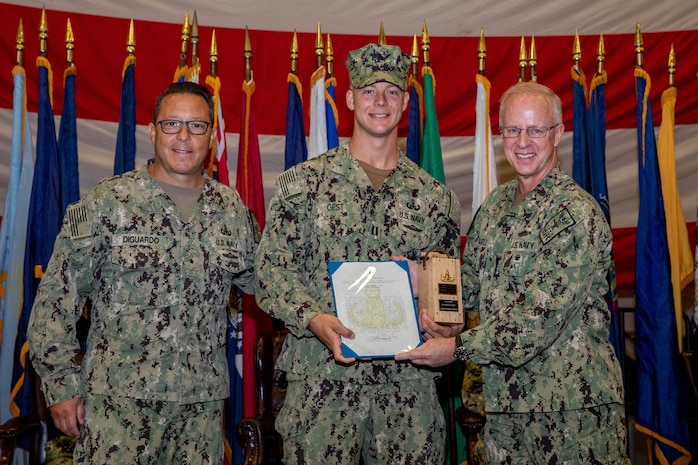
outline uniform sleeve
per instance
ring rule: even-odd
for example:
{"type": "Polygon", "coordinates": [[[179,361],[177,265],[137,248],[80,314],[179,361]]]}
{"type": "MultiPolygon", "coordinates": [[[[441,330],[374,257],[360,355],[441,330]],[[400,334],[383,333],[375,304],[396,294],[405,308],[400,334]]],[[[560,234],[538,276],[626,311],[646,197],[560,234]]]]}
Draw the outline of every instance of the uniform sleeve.
{"type": "Polygon", "coordinates": [[[98,237],[92,231],[87,219],[89,215],[82,202],[69,206],[64,223],[55,242],[52,256],[39,285],[30,318],[27,336],[29,343],[31,361],[42,381],[42,388],[49,406],[73,398],[83,396],[80,391],[79,376],[80,367],[75,363],[75,356],[80,349],[77,339],[76,325],[82,314],[86,300],[93,286],[95,273],[99,264],[100,248],[98,237]]]}
{"type": "Polygon", "coordinates": [[[312,334],[306,329],[313,317],[321,313],[321,309],[308,290],[304,272],[306,256],[317,252],[306,249],[307,237],[309,233],[309,223],[306,190],[303,185],[307,179],[297,166],[281,174],[277,182],[277,191],[270,202],[265,226],[259,246],[255,255],[255,294],[258,305],[270,315],[283,321],[291,332],[300,337],[312,334]]]}
{"type": "MultiPolygon", "coordinates": [[[[589,205],[575,210],[562,208],[547,222],[540,232],[542,246],[538,251],[527,256],[517,256],[521,266],[514,266],[503,257],[498,279],[503,280],[497,291],[511,294],[503,301],[507,304],[490,310],[480,325],[462,334],[463,347],[456,352],[459,359],[471,359],[481,364],[492,363],[516,367],[522,366],[542,352],[551,347],[573,319],[578,322],[579,313],[589,306],[598,305],[607,289],[606,275],[610,261],[611,239],[610,230],[604,218],[589,205]]],[[[462,276],[473,286],[466,287],[467,293],[475,293],[475,276],[469,271],[462,276]]],[[[466,269],[474,270],[474,263],[466,269]]],[[[594,325],[603,324],[599,322],[589,322],[594,325]]]]}
{"type": "Polygon", "coordinates": [[[246,214],[247,224],[246,228],[242,228],[243,240],[244,245],[243,248],[244,260],[241,272],[235,276],[233,280],[234,284],[244,292],[250,294],[254,293],[254,255],[259,243],[261,234],[259,225],[253,213],[244,206],[246,214]]]}

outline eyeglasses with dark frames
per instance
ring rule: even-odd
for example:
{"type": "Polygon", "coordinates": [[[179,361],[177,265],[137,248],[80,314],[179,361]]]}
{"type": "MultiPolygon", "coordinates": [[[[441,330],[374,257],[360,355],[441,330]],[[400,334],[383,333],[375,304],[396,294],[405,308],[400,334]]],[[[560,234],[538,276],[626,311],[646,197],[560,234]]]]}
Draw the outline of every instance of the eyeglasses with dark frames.
{"type": "Polygon", "coordinates": [[[170,120],[162,120],[154,123],[160,126],[163,133],[168,134],[178,134],[185,124],[188,132],[193,135],[202,135],[206,133],[211,123],[204,121],[200,121],[196,120],[192,121],[170,120]]]}

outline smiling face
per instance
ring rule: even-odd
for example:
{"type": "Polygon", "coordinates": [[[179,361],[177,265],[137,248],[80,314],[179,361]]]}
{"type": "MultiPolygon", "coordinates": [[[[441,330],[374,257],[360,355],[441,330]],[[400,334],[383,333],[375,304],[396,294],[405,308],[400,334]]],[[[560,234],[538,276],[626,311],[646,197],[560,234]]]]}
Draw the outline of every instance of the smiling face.
{"type": "Polygon", "coordinates": [[[354,111],[355,128],[361,131],[376,137],[388,135],[395,131],[409,100],[409,95],[393,84],[386,82],[378,82],[358,89],[352,88],[346,92],[346,102],[349,109],[354,111]]]}
{"type": "MultiPolygon", "coordinates": [[[[189,132],[187,125],[183,124],[180,131],[175,134],[165,134],[159,124],[149,123],[149,130],[154,149],[154,161],[149,170],[153,177],[167,183],[183,187],[200,187],[203,183],[203,163],[210,151],[215,135],[210,124],[208,130],[202,135],[194,135],[189,132]]],[[[186,93],[173,93],[164,98],[155,120],[203,121],[211,123],[209,108],[205,99],[198,95],[186,93]]]]}
{"type": "Polygon", "coordinates": [[[523,130],[518,137],[503,138],[504,153],[508,161],[517,174],[521,193],[531,192],[540,182],[558,163],[557,150],[565,126],[556,120],[553,106],[549,99],[540,94],[528,94],[522,93],[510,96],[500,115],[500,123],[502,127],[516,127],[524,129],[534,126],[549,128],[557,124],[554,128],[550,129],[544,137],[538,138],[532,138],[523,130]]]}

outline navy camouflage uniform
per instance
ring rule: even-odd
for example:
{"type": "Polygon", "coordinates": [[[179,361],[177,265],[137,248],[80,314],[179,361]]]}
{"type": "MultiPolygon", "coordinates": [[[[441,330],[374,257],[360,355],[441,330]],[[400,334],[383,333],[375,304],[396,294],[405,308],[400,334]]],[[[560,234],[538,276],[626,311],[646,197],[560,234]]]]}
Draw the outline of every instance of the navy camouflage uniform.
{"type": "Polygon", "coordinates": [[[279,177],[269,208],[266,225],[255,260],[256,280],[255,293],[259,306],[274,317],[281,319],[290,330],[276,367],[287,372],[289,383],[286,400],[275,424],[283,438],[286,463],[357,463],[362,450],[365,463],[441,463],[444,455],[444,418],[436,397],[433,380],[438,372],[389,359],[362,360],[348,366],[336,363],[331,352],[308,328],[311,319],[320,314],[335,314],[327,263],[331,261],[385,261],[398,254],[417,261],[420,253],[438,245],[454,256],[458,255],[460,206],[454,193],[428,175],[403,155],[379,188],[375,190],[365,172],[345,145],[289,169],[279,177]]]}
{"type": "MultiPolygon", "coordinates": [[[[235,191],[205,176],[203,189],[190,218],[183,222],[178,209],[144,167],[103,181],[79,201],[69,206],[48,267],[40,283],[31,316],[28,334],[31,360],[41,378],[48,406],[77,397],[85,397],[86,417],[77,449],[90,458],[93,451],[84,430],[96,431],[105,425],[92,424],[92,412],[112,412],[115,424],[140,422],[140,417],[127,417],[149,409],[168,417],[164,412],[171,408],[183,416],[181,433],[195,423],[196,414],[212,415],[213,424],[221,425],[222,400],[230,396],[226,352],[226,308],[232,283],[249,293],[253,286],[253,255],[260,232],[256,222],[235,191]],[[75,365],[74,358],[79,349],[75,327],[88,297],[91,304],[89,331],[82,366],[75,365]]],[[[110,437],[108,429],[89,441],[114,441],[114,457],[103,457],[118,464],[119,447],[128,448],[127,438],[110,437]]],[[[162,450],[139,451],[139,463],[147,463],[147,456],[158,456],[162,450]]],[[[202,451],[202,462],[190,461],[185,463],[207,463],[202,451]]],[[[154,430],[148,433],[154,440],[158,433],[154,430]]],[[[200,448],[205,451],[207,444],[201,439],[200,448]]],[[[219,465],[217,456],[207,460],[219,465]]]]}
{"type": "Polygon", "coordinates": [[[455,356],[461,360],[470,360],[483,365],[483,387],[487,417],[485,444],[488,463],[531,463],[523,459],[529,454],[539,457],[538,463],[622,463],[626,448],[622,373],[613,348],[609,341],[610,312],[604,297],[608,289],[607,276],[611,260],[611,231],[597,202],[557,166],[519,204],[514,204],[517,179],[501,185],[492,192],[478,211],[469,231],[462,266],[463,298],[466,311],[480,311],[480,325],[457,336],[455,356]],[[530,435],[535,451],[523,450],[526,446],[513,440],[515,434],[530,435]],[[523,455],[509,455],[518,449],[523,455]]]}

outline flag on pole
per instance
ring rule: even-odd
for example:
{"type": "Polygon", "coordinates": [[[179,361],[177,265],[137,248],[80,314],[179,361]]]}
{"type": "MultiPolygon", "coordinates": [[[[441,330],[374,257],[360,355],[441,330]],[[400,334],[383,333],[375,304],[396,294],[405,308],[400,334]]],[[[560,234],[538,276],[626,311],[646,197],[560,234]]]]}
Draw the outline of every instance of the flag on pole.
{"type": "Polygon", "coordinates": [[[214,119],[213,126],[216,133],[216,138],[211,148],[211,155],[208,160],[206,169],[209,175],[212,177],[215,170],[217,180],[223,184],[230,186],[229,178],[228,161],[225,134],[225,122],[222,110],[221,95],[220,97],[221,82],[218,76],[214,77],[210,74],[205,81],[213,90],[214,106],[214,119]]]}
{"type": "Polygon", "coordinates": [[[59,127],[58,146],[60,165],[61,187],[61,219],[67,206],[80,198],[79,172],[78,165],[78,143],[76,115],[75,88],[76,68],[73,64],[64,70],[64,105],[59,127]]]}
{"type": "MultiPolygon", "coordinates": [[[[242,87],[243,93],[242,104],[240,137],[236,183],[236,188],[242,199],[255,217],[262,230],[265,223],[265,208],[260,153],[253,102],[252,98],[255,90],[255,83],[252,78],[250,81],[243,81],[242,87]]],[[[242,293],[242,380],[243,390],[242,394],[243,408],[242,414],[246,417],[254,417],[257,411],[257,388],[255,368],[255,353],[256,341],[259,336],[272,331],[272,321],[270,316],[265,313],[257,306],[254,295],[242,293]]]]}
{"type": "Polygon", "coordinates": [[[578,67],[572,66],[571,71],[571,75],[573,83],[573,157],[572,174],[573,178],[579,185],[588,190],[589,184],[589,153],[587,145],[587,115],[588,95],[586,77],[583,71],[578,67]]]}
{"type": "Polygon", "coordinates": [[[424,131],[420,154],[420,166],[433,177],[443,183],[445,183],[445,175],[443,165],[442,153],[438,123],[435,104],[435,82],[433,72],[430,66],[422,66],[425,116],[424,131]]]}
{"type": "Polygon", "coordinates": [[[286,118],[286,124],[285,147],[284,153],[285,159],[285,170],[293,166],[308,159],[308,151],[305,138],[304,119],[302,103],[302,86],[296,74],[290,72],[287,79],[289,84],[288,89],[288,94],[286,118]]]}
{"type": "Polygon", "coordinates": [[[125,58],[122,74],[121,104],[114,163],[114,175],[122,174],[135,168],[136,146],[136,113],[135,90],[135,70],[136,56],[130,55],[125,58]]]}
{"type": "Polygon", "coordinates": [[[336,104],[335,95],[336,79],[335,77],[331,77],[325,81],[326,93],[325,91],[326,109],[325,107],[326,114],[326,120],[327,148],[330,149],[337,147],[339,145],[338,130],[339,113],[336,104]]]}
{"type": "Polygon", "coordinates": [[[328,146],[327,131],[325,89],[325,66],[319,66],[311,77],[310,125],[309,132],[308,153],[307,158],[314,158],[328,150],[328,146]]]}
{"type": "Polygon", "coordinates": [[[35,168],[30,201],[23,276],[23,296],[22,309],[15,344],[15,362],[13,368],[10,411],[14,417],[32,411],[32,384],[28,368],[29,360],[26,333],[37,287],[52,253],[54,242],[60,228],[62,219],[59,156],[52,102],[52,73],[50,64],[45,57],[39,56],[37,62],[39,72],[38,87],[38,114],[35,168]]]}
{"type": "Polygon", "coordinates": [[[477,73],[476,78],[477,91],[476,102],[476,116],[475,145],[473,165],[473,187],[472,216],[474,217],[479,207],[487,196],[497,185],[496,165],[492,143],[492,132],[490,116],[490,93],[491,85],[489,80],[484,75],[477,73]]]}
{"type": "Polygon", "coordinates": [[[15,342],[22,305],[22,286],[27,225],[34,170],[34,160],[29,119],[26,106],[26,82],[25,71],[22,66],[15,66],[12,72],[14,79],[13,106],[13,121],[10,154],[10,175],[3,218],[0,228],[2,263],[0,270],[3,285],[0,289],[0,316],[2,320],[2,330],[0,334],[0,373],[6,374],[0,378],[0,424],[11,418],[10,403],[12,383],[11,375],[15,359],[15,342]]]}
{"type": "MultiPolygon", "coordinates": [[[[666,220],[667,239],[671,266],[671,279],[678,336],[683,334],[683,312],[681,295],[682,291],[693,279],[694,261],[688,237],[688,232],[678,191],[676,171],[674,135],[675,117],[675,110],[677,95],[677,88],[672,86],[664,90],[661,98],[662,106],[662,118],[657,143],[657,152],[666,220]]],[[[682,352],[682,337],[678,337],[678,351],[682,352]]]]}
{"type": "Polygon", "coordinates": [[[417,79],[411,75],[408,79],[408,87],[410,96],[408,114],[408,127],[406,145],[406,157],[419,165],[421,141],[422,140],[423,118],[423,90],[417,79]]]}
{"type": "Polygon", "coordinates": [[[678,338],[671,283],[671,269],[666,230],[666,223],[649,94],[651,84],[649,74],[637,65],[635,71],[637,99],[637,120],[639,187],[639,205],[636,247],[635,287],[636,301],[636,315],[637,393],[636,428],[648,436],[654,454],[662,464],[690,464],[689,438],[687,425],[685,400],[680,391],[680,364],[677,339],[678,338]]]}

